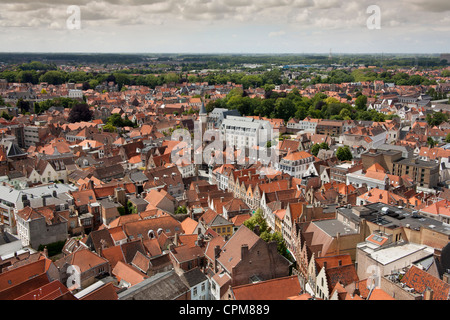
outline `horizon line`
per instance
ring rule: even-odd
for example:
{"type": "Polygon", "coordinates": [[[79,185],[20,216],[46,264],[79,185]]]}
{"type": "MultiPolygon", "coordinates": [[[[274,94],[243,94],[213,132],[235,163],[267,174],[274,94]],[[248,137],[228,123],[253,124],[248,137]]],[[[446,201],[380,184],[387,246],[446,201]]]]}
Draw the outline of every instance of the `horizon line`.
{"type": "MultiPolygon", "coordinates": [[[[268,53],[260,52],[110,52],[75,52],[43,51],[0,51],[0,54],[92,54],[113,54],[146,55],[188,55],[186,54],[195,55],[324,55],[328,56],[330,52],[304,52],[300,53],[288,52],[268,53]]],[[[354,52],[334,52],[333,55],[435,55],[450,54],[446,52],[362,52],[358,53],[354,52]]]]}

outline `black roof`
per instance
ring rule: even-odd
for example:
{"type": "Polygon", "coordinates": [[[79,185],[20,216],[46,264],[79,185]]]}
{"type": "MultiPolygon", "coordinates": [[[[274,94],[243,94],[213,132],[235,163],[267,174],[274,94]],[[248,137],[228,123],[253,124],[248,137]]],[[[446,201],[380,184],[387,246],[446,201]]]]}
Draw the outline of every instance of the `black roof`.
{"type": "Polygon", "coordinates": [[[191,288],[207,280],[208,279],[204,273],[198,268],[195,268],[182,274],[180,277],[187,286],[191,288]]]}

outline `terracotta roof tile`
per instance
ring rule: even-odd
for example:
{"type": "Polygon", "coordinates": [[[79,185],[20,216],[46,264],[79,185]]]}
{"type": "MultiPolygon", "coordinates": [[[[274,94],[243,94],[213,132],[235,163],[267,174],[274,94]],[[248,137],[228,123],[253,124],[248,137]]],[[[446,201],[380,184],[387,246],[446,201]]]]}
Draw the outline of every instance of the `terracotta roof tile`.
{"type": "Polygon", "coordinates": [[[161,248],[157,239],[148,239],[143,241],[143,244],[149,256],[152,257],[157,256],[162,254],[162,252],[161,248]]]}
{"type": "Polygon", "coordinates": [[[183,229],[186,234],[192,234],[195,232],[198,225],[198,222],[189,217],[188,217],[180,223],[183,229]]]}
{"type": "Polygon", "coordinates": [[[31,291],[24,295],[15,299],[16,300],[54,300],[69,292],[69,289],[58,280],[55,280],[43,286],[31,291]]]}
{"type": "Polygon", "coordinates": [[[94,301],[105,300],[118,300],[118,297],[117,292],[113,284],[112,283],[108,283],[92,292],[86,295],[79,300],[85,300],[89,301],[90,300],[94,301]]]}
{"type": "Polygon", "coordinates": [[[353,264],[349,264],[351,265],[345,265],[338,267],[330,268],[326,269],[327,278],[329,282],[330,287],[334,287],[338,281],[339,282],[345,286],[351,283],[358,281],[359,279],[357,275],[356,270],[353,264]]]}
{"type": "Polygon", "coordinates": [[[131,266],[122,262],[123,261],[119,261],[116,265],[112,271],[112,273],[117,279],[119,281],[123,280],[127,282],[132,286],[136,285],[144,280],[148,277],[143,274],[131,266]]]}
{"type": "Polygon", "coordinates": [[[286,300],[290,297],[298,295],[302,290],[297,276],[293,275],[288,277],[278,278],[260,282],[252,284],[248,284],[234,287],[232,287],[232,291],[234,296],[236,300],[286,300]]]}
{"type": "Polygon", "coordinates": [[[238,264],[241,260],[241,250],[242,245],[247,245],[249,250],[259,241],[263,241],[252,231],[248,229],[245,225],[241,225],[241,226],[233,235],[223,247],[220,256],[218,260],[225,269],[229,272],[231,272],[232,268],[238,264]]]}
{"type": "Polygon", "coordinates": [[[422,270],[413,265],[405,274],[401,280],[402,283],[409,287],[414,289],[417,293],[423,293],[427,287],[431,288],[433,291],[433,300],[448,300],[449,295],[450,291],[450,284],[446,283],[438,278],[433,276],[425,271],[422,270]]]}

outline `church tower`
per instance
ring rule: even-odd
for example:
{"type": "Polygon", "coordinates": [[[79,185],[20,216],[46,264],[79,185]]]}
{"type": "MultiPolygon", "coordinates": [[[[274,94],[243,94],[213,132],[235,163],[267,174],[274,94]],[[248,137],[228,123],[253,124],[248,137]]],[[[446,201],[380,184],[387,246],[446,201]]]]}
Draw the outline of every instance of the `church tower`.
{"type": "Polygon", "coordinates": [[[204,101],[202,98],[202,104],[199,113],[199,120],[201,125],[202,131],[203,132],[205,132],[207,130],[207,126],[208,114],[206,110],[205,103],[204,105],[204,101]]]}

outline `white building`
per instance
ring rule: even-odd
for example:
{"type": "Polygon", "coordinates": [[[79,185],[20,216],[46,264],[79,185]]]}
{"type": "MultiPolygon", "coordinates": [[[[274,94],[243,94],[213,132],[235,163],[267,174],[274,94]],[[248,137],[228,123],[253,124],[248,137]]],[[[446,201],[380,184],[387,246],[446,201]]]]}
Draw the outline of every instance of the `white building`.
{"type": "Polygon", "coordinates": [[[303,177],[307,172],[310,164],[314,162],[315,160],[314,156],[304,151],[296,151],[298,152],[293,152],[282,158],[279,163],[275,163],[275,169],[281,171],[290,175],[294,177],[299,178],[303,177]]]}
{"type": "Polygon", "coordinates": [[[244,148],[248,149],[254,146],[266,146],[267,141],[272,140],[272,127],[269,121],[261,120],[257,120],[252,118],[232,116],[228,116],[225,120],[222,121],[220,132],[220,137],[222,141],[226,141],[231,146],[235,146],[237,149],[244,148]],[[262,130],[267,129],[267,134],[262,130]]]}
{"type": "Polygon", "coordinates": [[[80,90],[73,89],[69,90],[68,94],[68,98],[77,99],[83,99],[83,91],[81,90],[80,90]]]}
{"type": "Polygon", "coordinates": [[[12,254],[13,256],[15,252],[19,251],[23,248],[21,240],[16,236],[4,230],[4,224],[0,224],[0,254],[1,260],[5,260],[8,258],[5,256],[12,254]]]}
{"type": "Polygon", "coordinates": [[[303,131],[315,133],[316,132],[316,128],[319,122],[319,119],[313,119],[308,117],[300,121],[299,122],[297,126],[296,124],[296,128],[299,128],[300,131],[303,131]]]}
{"type": "Polygon", "coordinates": [[[428,246],[414,243],[400,242],[396,244],[392,242],[391,235],[381,234],[375,233],[366,238],[366,241],[358,244],[356,254],[357,274],[360,279],[366,279],[375,274],[380,277],[390,274],[394,271],[407,267],[419,260],[434,254],[434,249],[428,246]]]}
{"type": "Polygon", "coordinates": [[[205,274],[198,268],[195,268],[180,275],[180,277],[186,285],[190,288],[190,292],[191,300],[211,300],[210,295],[210,285],[209,280],[205,274]]]}

